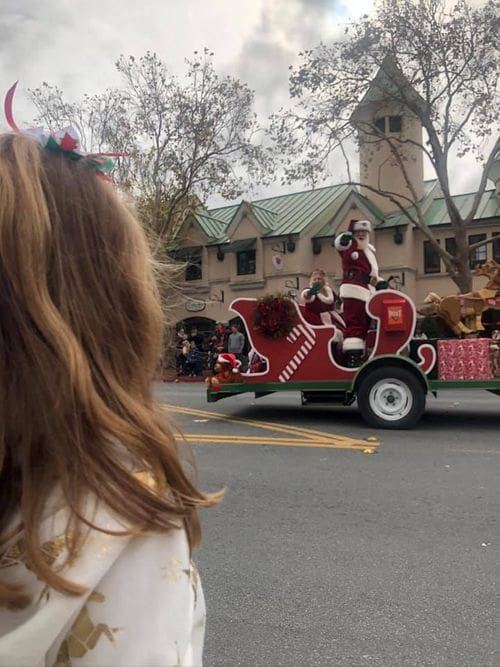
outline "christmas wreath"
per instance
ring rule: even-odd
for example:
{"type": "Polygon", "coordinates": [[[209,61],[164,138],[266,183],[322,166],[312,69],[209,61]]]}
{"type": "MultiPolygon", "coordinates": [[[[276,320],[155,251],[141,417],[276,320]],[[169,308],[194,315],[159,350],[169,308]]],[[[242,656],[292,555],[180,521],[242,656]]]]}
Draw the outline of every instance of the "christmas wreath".
{"type": "Polygon", "coordinates": [[[257,299],[256,307],[253,313],[253,326],[254,330],[269,338],[278,339],[285,338],[293,328],[296,316],[296,309],[294,304],[288,297],[280,293],[269,295],[257,299]]]}

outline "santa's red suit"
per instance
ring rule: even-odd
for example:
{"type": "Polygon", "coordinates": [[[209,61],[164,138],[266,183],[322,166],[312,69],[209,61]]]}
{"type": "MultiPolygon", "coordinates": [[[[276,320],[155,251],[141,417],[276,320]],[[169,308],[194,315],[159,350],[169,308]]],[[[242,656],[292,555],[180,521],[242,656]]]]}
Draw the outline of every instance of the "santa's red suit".
{"type": "Polygon", "coordinates": [[[339,334],[336,338],[340,341],[342,340],[345,327],[345,323],[341,315],[335,309],[335,296],[332,290],[328,285],[324,285],[321,291],[317,294],[309,295],[310,288],[304,289],[301,294],[304,304],[302,312],[306,321],[314,326],[328,325],[337,327],[339,334]]]}
{"type": "Polygon", "coordinates": [[[356,221],[352,220],[349,226],[349,234],[341,233],[335,240],[335,247],[339,251],[342,262],[343,279],[340,287],[339,294],[343,302],[343,314],[346,325],[344,336],[343,348],[344,352],[359,351],[364,351],[368,328],[370,321],[366,311],[366,303],[375,290],[371,283],[380,281],[374,247],[369,242],[368,236],[362,241],[356,239],[352,236],[353,232],[358,230],[371,231],[370,222],[365,220],[356,221]]]}

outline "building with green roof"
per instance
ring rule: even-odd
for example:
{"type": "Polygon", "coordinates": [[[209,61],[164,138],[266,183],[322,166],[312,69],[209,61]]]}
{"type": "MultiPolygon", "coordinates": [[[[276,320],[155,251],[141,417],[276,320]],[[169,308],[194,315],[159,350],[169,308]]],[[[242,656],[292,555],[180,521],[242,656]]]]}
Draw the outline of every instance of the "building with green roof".
{"type": "MultiPolygon", "coordinates": [[[[457,292],[438,254],[426,238],[390,200],[380,194],[378,188],[400,193],[400,202],[405,202],[409,192],[407,182],[380,142],[376,145],[360,132],[360,188],[344,183],[208,209],[201,207],[188,214],[176,234],[176,258],[186,262],[184,281],[180,285],[174,317],[188,326],[194,323],[202,329],[210,329],[216,321],[228,322],[235,315],[230,310],[231,300],[243,296],[258,297],[269,293],[284,292],[296,298],[306,286],[312,270],[317,267],[324,268],[335,291],[342,279],[340,259],[333,245],[334,237],[354,219],[365,219],[371,221],[380,272],[383,278],[392,278],[392,285],[410,295],[418,305],[430,291],[445,295],[457,292]]],[[[422,128],[414,116],[386,103],[380,93],[385,77],[374,78],[376,92],[363,98],[352,119],[360,128],[368,118],[383,132],[407,139],[407,172],[425,220],[442,246],[453,253],[454,239],[445,203],[437,179],[424,181],[422,154],[417,145],[422,139],[422,128]]],[[[468,234],[470,244],[490,240],[488,244],[476,249],[470,258],[471,268],[490,258],[500,263],[500,198],[492,188],[483,194],[468,234]]],[[[454,203],[463,214],[470,210],[475,193],[455,195],[454,203]]],[[[484,287],[485,278],[475,278],[474,288],[484,287]]]]}

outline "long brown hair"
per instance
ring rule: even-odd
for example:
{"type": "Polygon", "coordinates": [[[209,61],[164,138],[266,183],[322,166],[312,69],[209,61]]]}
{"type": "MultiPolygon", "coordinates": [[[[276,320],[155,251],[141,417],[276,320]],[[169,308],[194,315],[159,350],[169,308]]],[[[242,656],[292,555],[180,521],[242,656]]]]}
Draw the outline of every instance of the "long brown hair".
{"type": "MultiPolygon", "coordinates": [[[[184,471],[174,437],[152,395],[150,383],[160,356],[164,323],[145,236],[136,220],[109,185],[99,180],[84,160],[73,161],[66,155],[42,148],[28,136],[7,134],[0,136],[0,541],[7,539],[7,525],[18,511],[29,565],[40,579],[62,592],[77,594],[83,589],[59,575],[44,561],[38,530],[49,493],[59,484],[72,516],[67,529],[68,558],[76,557],[81,541],[84,499],[91,492],[136,530],[167,531],[183,520],[192,546],[198,542],[200,531],[195,508],[214,504],[219,496],[201,494],[184,471]],[[156,482],[156,491],[150,489],[131,473],[135,470],[146,470],[156,482]]],[[[9,581],[0,583],[0,605],[26,603],[23,593],[9,581]]]]}

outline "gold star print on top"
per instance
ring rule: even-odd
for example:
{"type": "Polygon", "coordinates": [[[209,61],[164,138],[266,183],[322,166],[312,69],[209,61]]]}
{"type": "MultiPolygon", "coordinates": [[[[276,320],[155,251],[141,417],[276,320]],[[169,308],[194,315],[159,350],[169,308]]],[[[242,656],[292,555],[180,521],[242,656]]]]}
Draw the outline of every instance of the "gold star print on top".
{"type": "MultiPolygon", "coordinates": [[[[0,664],[12,667],[86,667],[147,664],[151,667],[201,665],[205,620],[205,607],[202,591],[195,568],[191,563],[186,532],[180,527],[167,533],[117,537],[91,529],[77,559],[61,570],[64,577],[85,587],[87,591],[83,596],[69,596],[44,586],[29,568],[21,535],[10,543],[1,558],[0,577],[20,583],[30,595],[31,603],[22,610],[0,609],[0,664]]],[[[69,513],[61,508],[45,519],[41,527],[40,535],[47,561],[54,568],[60,567],[67,554],[64,536],[69,513]]],[[[95,524],[113,532],[127,529],[103,507],[88,513],[95,524]]]]}
{"type": "MultiPolygon", "coordinates": [[[[21,538],[11,546],[0,559],[0,570],[11,568],[19,566],[23,566],[30,571],[32,571],[32,566],[27,552],[24,538],[21,538]]],[[[59,557],[67,551],[66,539],[65,535],[60,535],[46,542],[41,545],[41,550],[45,561],[47,565],[52,566],[59,557]]],[[[38,604],[42,599],[48,600],[50,596],[50,586],[44,585],[37,600],[38,604]]]]}

